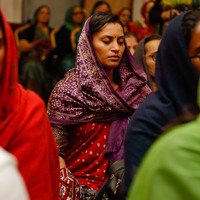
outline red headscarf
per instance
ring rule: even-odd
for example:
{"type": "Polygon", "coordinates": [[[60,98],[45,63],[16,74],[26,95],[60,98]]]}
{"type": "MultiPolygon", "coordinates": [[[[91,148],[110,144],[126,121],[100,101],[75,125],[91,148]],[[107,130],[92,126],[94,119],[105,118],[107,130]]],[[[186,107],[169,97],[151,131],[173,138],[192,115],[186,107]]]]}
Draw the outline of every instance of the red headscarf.
{"type": "Polygon", "coordinates": [[[152,29],[150,30],[155,32],[154,28],[155,29],[151,24],[150,24],[148,19],[147,19],[145,15],[147,11],[147,7],[149,3],[154,3],[154,1],[152,0],[148,0],[150,1],[145,2],[142,7],[141,10],[142,16],[143,16],[145,20],[145,24],[150,28],[148,29],[152,29]]]}
{"type": "Polygon", "coordinates": [[[5,59],[3,66],[2,74],[0,78],[0,89],[1,93],[0,102],[0,145],[9,152],[13,154],[18,159],[19,170],[23,177],[27,187],[31,200],[45,200],[43,199],[54,200],[59,199],[59,168],[58,153],[54,138],[48,119],[46,115],[45,106],[39,96],[30,91],[26,91],[18,82],[17,52],[14,37],[12,31],[5,18],[1,10],[0,11],[0,16],[2,19],[2,25],[4,34],[5,46],[6,50],[5,59]]]}

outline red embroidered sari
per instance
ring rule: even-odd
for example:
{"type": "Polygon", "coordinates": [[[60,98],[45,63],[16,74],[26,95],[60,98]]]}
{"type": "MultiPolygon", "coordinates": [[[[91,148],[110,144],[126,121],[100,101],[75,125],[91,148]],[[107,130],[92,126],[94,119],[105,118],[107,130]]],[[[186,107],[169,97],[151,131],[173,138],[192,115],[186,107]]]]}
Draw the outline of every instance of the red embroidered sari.
{"type": "Polygon", "coordinates": [[[68,130],[67,135],[68,140],[62,137],[66,137],[66,130],[58,129],[54,129],[55,134],[58,147],[64,154],[63,154],[66,165],[77,179],[81,182],[81,184],[89,187],[96,190],[100,189],[100,188],[107,178],[106,174],[109,164],[108,160],[104,156],[105,148],[108,136],[110,125],[110,123],[88,123],[86,124],[73,126],[72,128],[68,130]],[[64,139],[65,141],[64,146],[63,144],[64,139]]]}
{"type": "Polygon", "coordinates": [[[13,33],[0,9],[0,16],[2,19],[2,26],[3,26],[6,51],[4,59],[3,69],[0,81],[0,89],[1,93],[0,104],[0,146],[1,146],[16,157],[18,161],[18,168],[25,182],[31,200],[54,200],[59,199],[59,169],[58,152],[50,125],[46,115],[45,106],[42,100],[34,93],[30,91],[26,91],[18,82],[17,53],[13,33]]]}

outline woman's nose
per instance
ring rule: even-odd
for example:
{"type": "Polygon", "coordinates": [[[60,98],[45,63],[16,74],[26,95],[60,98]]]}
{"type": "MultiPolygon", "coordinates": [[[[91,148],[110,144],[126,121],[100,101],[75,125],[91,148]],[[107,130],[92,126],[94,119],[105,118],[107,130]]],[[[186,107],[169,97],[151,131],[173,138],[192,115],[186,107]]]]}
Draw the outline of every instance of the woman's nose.
{"type": "Polygon", "coordinates": [[[117,41],[113,41],[113,43],[112,50],[115,51],[119,51],[119,45],[117,41]]]}

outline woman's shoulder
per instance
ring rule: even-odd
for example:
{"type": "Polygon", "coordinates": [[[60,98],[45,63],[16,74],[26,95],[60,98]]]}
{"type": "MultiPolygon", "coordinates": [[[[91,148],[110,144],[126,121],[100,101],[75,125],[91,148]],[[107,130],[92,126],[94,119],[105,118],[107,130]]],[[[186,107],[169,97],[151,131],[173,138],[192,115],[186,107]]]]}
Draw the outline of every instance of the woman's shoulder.
{"type": "Polygon", "coordinates": [[[70,36],[70,32],[66,27],[65,25],[62,26],[57,28],[59,29],[56,31],[55,32],[55,36],[57,43],[59,41],[63,44],[65,44],[65,41],[68,40],[69,40],[70,36]]]}
{"type": "Polygon", "coordinates": [[[37,137],[42,137],[51,132],[50,129],[50,124],[47,117],[46,111],[46,107],[44,101],[34,92],[29,90],[25,90],[19,83],[19,101],[18,103],[19,107],[18,112],[18,116],[19,120],[21,117],[21,121],[20,121],[17,129],[26,131],[30,129],[31,129],[32,133],[37,132],[37,137]]]}
{"type": "Polygon", "coordinates": [[[148,96],[140,105],[136,111],[135,111],[133,116],[138,116],[143,115],[145,114],[147,118],[151,118],[153,117],[152,115],[163,117],[169,114],[168,110],[169,112],[169,109],[171,113],[170,116],[172,116],[175,114],[172,112],[176,111],[174,110],[174,106],[170,99],[166,98],[163,98],[159,92],[154,92],[148,96]]]}
{"type": "Polygon", "coordinates": [[[36,26],[32,24],[28,25],[30,26],[26,26],[28,27],[21,31],[21,32],[25,33],[29,33],[33,31],[34,31],[36,26]]]}
{"type": "Polygon", "coordinates": [[[33,39],[33,36],[35,32],[35,25],[31,25],[26,28],[20,31],[19,30],[18,36],[19,34],[19,39],[25,39],[29,41],[30,43],[33,39]]]}
{"type": "Polygon", "coordinates": [[[62,33],[63,34],[72,32],[68,29],[67,28],[65,25],[61,25],[63,26],[60,26],[58,33],[62,33]]]}
{"type": "Polygon", "coordinates": [[[172,120],[176,118],[177,114],[175,108],[173,104],[170,100],[165,99],[163,100],[159,93],[155,92],[154,92],[142,102],[138,108],[133,114],[130,121],[129,126],[129,130],[133,131],[133,130],[137,131],[140,130],[140,132],[144,132],[149,134],[160,135],[163,131],[166,125],[172,120]]]}
{"type": "Polygon", "coordinates": [[[51,27],[48,27],[49,31],[49,33],[53,31],[55,29],[51,27]]]}
{"type": "Polygon", "coordinates": [[[18,84],[18,86],[20,93],[21,96],[20,100],[21,98],[21,103],[23,103],[23,105],[24,109],[28,109],[29,111],[34,110],[34,109],[39,111],[39,112],[43,111],[44,113],[45,109],[45,104],[43,100],[41,99],[39,95],[38,95],[34,92],[30,90],[26,90],[20,85],[22,84],[18,84]]]}

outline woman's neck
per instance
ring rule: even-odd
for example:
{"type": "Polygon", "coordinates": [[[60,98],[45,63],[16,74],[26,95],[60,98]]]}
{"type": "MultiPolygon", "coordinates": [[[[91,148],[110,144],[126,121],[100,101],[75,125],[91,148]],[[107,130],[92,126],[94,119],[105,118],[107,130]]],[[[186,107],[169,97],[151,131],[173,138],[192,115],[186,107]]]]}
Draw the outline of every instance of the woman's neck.
{"type": "Polygon", "coordinates": [[[48,33],[49,31],[48,24],[46,23],[39,23],[38,21],[37,26],[40,27],[44,32],[48,33]]]}
{"type": "Polygon", "coordinates": [[[80,24],[77,24],[73,23],[74,27],[76,28],[80,26],[80,24]]]}
{"type": "Polygon", "coordinates": [[[48,24],[46,23],[42,23],[38,22],[37,25],[38,26],[43,29],[48,28],[48,24]]]}

